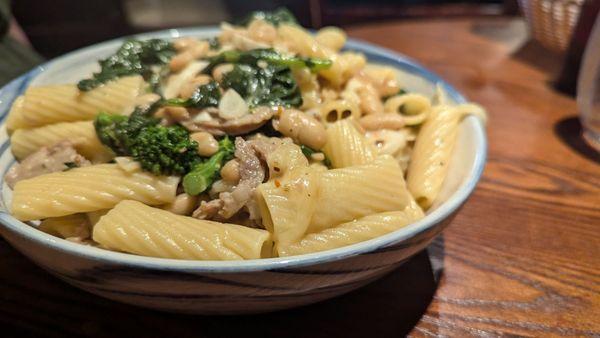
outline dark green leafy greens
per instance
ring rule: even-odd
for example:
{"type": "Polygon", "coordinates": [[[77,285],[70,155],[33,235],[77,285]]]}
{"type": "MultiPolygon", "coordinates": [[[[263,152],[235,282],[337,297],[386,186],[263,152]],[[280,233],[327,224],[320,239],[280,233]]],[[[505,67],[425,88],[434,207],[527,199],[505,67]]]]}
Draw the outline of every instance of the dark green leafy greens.
{"type": "Polygon", "coordinates": [[[88,91],[106,82],[119,77],[138,74],[151,84],[152,89],[156,91],[159,85],[161,68],[168,63],[172,56],[175,55],[175,50],[171,43],[165,40],[157,39],[144,40],[146,41],[134,40],[129,40],[125,41],[115,54],[105,59],[99,61],[101,69],[100,72],[94,73],[92,78],[81,80],[78,84],[78,88],[83,91],[88,91]]]}
{"type": "Polygon", "coordinates": [[[194,166],[190,172],[183,177],[183,186],[186,193],[192,195],[197,195],[209,188],[212,183],[216,180],[219,174],[220,170],[224,163],[228,161],[233,157],[235,148],[233,142],[227,137],[226,137],[219,141],[219,150],[207,160],[194,166]]]}
{"type": "Polygon", "coordinates": [[[220,84],[224,89],[232,88],[242,96],[248,103],[250,107],[263,106],[285,106],[298,107],[302,105],[302,98],[300,90],[292,74],[292,68],[308,67],[313,71],[318,71],[330,67],[332,61],[320,59],[295,57],[283,55],[272,49],[257,49],[249,51],[226,51],[209,59],[209,65],[202,71],[209,74],[217,66],[224,63],[231,63],[235,65],[232,71],[225,73],[220,84]]]}
{"type": "Polygon", "coordinates": [[[225,51],[209,59],[210,63],[202,72],[209,74],[218,65],[224,63],[237,63],[251,65],[257,65],[258,61],[262,60],[271,65],[282,66],[286,66],[292,68],[301,68],[306,67],[315,72],[329,68],[332,64],[331,60],[325,59],[289,56],[282,54],[273,49],[269,48],[270,49],[256,49],[248,51],[237,51],[233,50],[229,51],[225,51]]]}
{"type": "Polygon", "coordinates": [[[280,7],[272,11],[256,11],[252,12],[243,19],[238,22],[237,24],[242,26],[246,26],[252,21],[256,19],[261,19],[266,21],[276,26],[282,23],[291,24],[298,24],[298,23],[295,17],[288,9],[284,7],[280,7]]]}
{"type": "Polygon", "coordinates": [[[199,86],[190,97],[186,99],[180,98],[175,98],[163,100],[160,102],[164,105],[175,106],[191,107],[199,109],[209,107],[214,107],[218,106],[221,94],[218,83],[213,81],[205,85],[199,86]]]}
{"type": "Polygon", "coordinates": [[[77,168],[79,166],[74,162],[66,162],[63,164],[67,167],[62,171],[67,171],[73,169],[73,168],[77,168]]]}
{"type": "Polygon", "coordinates": [[[233,70],[224,75],[221,84],[224,88],[232,88],[242,96],[248,103],[249,107],[264,106],[287,106],[298,107],[302,105],[302,98],[300,90],[289,68],[279,66],[257,67],[241,64],[236,64],[233,70]]]}

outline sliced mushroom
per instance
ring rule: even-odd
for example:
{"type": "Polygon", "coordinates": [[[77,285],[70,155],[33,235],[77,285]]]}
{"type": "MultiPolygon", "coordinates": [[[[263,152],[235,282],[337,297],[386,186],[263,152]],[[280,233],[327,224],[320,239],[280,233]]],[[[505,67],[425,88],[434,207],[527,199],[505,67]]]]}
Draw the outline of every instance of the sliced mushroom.
{"type": "Polygon", "coordinates": [[[258,107],[248,114],[242,116],[242,117],[229,120],[224,120],[211,112],[212,119],[207,121],[197,121],[193,118],[188,121],[181,122],[182,125],[192,132],[205,131],[217,136],[226,134],[235,136],[248,133],[259,128],[272,118],[274,113],[273,110],[268,107],[258,107]]]}

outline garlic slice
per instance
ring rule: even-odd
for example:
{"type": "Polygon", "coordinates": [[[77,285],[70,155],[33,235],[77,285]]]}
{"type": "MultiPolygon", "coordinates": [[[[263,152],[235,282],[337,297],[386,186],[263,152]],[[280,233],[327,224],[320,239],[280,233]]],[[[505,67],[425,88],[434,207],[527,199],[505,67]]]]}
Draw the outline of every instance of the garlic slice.
{"type": "Polygon", "coordinates": [[[224,119],[229,120],[241,117],[244,115],[248,114],[249,110],[248,106],[243,98],[234,90],[230,88],[223,95],[219,103],[219,116],[224,119]]]}

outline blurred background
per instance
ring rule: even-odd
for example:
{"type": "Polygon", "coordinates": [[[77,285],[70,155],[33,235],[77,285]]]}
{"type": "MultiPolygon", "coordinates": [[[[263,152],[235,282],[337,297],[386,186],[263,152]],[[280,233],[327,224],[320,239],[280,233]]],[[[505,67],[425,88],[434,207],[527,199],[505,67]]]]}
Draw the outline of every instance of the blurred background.
{"type": "Polygon", "coordinates": [[[468,17],[512,17],[523,22],[522,33],[529,36],[547,54],[547,58],[561,58],[560,66],[556,73],[556,87],[573,95],[582,54],[600,5],[600,0],[362,0],[224,0],[220,1],[200,0],[57,0],[50,1],[32,0],[0,0],[0,37],[4,36],[0,49],[0,84],[4,83],[40,62],[78,48],[116,37],[167,28],[212,25],[225,21],[234,21],[254,10],[269,10],[284,6],[292,11],[303,26],[313,28],[334,25],[344,27],[360,24],[374,24],[392,21],[419,20],[452,20],[468,17]]]}
{"type": "Polygon", "coordinates": [[[385,20],[437,17],[483,15],[489,16],[518,14],[517,0],[312,0],[308,1],[292,0],[226,0],[222,1],[202,0],[91,0],[87,1],[67,0],[42,1],[38,0],[12,0],[12,13],[37,51],[46,58],[53,57],[74,49],[108,39],[129,34],[175,27],[210,25],[239,18],[253,10],[268,10],[283,6],[289,8],[297,17],[303,26],[315,28],[331,25],[343,26],[351,24],[385,20]]]}

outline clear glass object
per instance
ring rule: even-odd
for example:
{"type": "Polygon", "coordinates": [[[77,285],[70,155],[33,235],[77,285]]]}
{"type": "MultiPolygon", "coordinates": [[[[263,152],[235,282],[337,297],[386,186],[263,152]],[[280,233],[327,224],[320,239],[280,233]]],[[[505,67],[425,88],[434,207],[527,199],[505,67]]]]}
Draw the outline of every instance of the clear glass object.
{"type": "Polygon", "coordinates": [[[583,129],[583,138],[595,149],[600,152],[600,15],[596,20],[590,36],[584,53],[577,86],[577,102],[580,112],[580,118],[583,129]]]}

